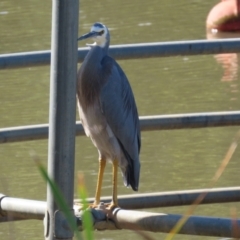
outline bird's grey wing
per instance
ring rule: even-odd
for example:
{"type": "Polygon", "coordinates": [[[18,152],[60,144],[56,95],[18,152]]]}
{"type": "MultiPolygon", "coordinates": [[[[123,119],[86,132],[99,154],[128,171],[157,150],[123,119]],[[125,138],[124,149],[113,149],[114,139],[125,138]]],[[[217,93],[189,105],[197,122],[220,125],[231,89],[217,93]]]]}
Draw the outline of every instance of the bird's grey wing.
{"type": "Polygon", "coordinates": [[[109,73],[103,86],[100,93],[100,102],[102,109],[104,115],[106,119],[108,124],[113,132],[118,141],[125,156],[128,162],[127,170],[124,177],[126,185],[131,185],[134,191],[138,190],[140,168],[139,155],[141,145],[140,134],[140,130],[138,114],[136,105],[132,91],[131,87],[126,76],[121,68],[115,61],[115,60],[107,56],[103,60],[102,64],[103,68],[111,68],[111,71],[104,71],[109,73]]]}

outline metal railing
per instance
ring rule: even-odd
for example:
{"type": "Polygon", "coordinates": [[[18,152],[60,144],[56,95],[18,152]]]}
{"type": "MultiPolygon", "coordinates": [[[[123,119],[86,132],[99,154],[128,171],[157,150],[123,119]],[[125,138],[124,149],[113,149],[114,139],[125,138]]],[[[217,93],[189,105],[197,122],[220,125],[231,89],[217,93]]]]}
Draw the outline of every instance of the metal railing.
{"type": "MultiPolygon", "coordinates": [[[[220,40],[211,40],[183,41],[171,42],[119,45],[111,46],[109,51],[110,55],[117,59],[127,59],[189,55],[227,53],[233,53],[240,52],[240,39],[222,39],[220,40]]],[[[240,111],[235,111],[231,112],[200,113],[182,114],[177,114],[157,116],[140,117],[141,129],[143,131],[189,128],[206,127],[214,127],[240,125],[240,111]]],[[[24,214],[32,217],[28,218],[42,219],[46,208],[46,203],[32,200],[10,198],[0,195],[0,220],[4,221],[9,219],[7,214],[17,212],[16,216],[16,220],[25,219],[24,214]],[[37,214],[36,210],[39,210],[39,217],[37,214]]],[[[182,233],[218,236],[232,236],[232,226],[231,219],[199,217],[193,217],[189,218],[182,233]],[[200,225],[205,226],[198,233],[192,228],[192,224],[200,225]],[[224,233],[218,230],[224,228],[224,233]],[[211,233],[212,229],[214,229],[215,233],[211,233]]],[[[30,52],[0,55],[0,69],[7,69],[25,67],[46,65],[50,63],[51,51],[38,51],[36,52],[30,52]]],[[[48,138],[48,124],[41,124],[39,125],[25,126],[0,129],[0,143],[3,143],[48,138]]],[[[233,191],[234,196],[229,199],[229,195],[233,189],[227,189],[220,192],[221,197],[216,198],[216,193],[211,193],[206,197],[205,202],[210,196],[214,196],[210,202],[217,202],[222,198],[222,202],[239,201],[239,188],[233,191]]],[[[164,224],[168,227],[164,229],[156,228],[153,231],[169,231],[172,227],[182,216],[171,215],[164,214],[163,218],[164,224]]],[[[128,219],[127,214],[135,215],[131,213],[123,211],[119,211],[119,215],[117,217],[117,221],[124,226],[129,223],[123,222],[128,219]]],[[[78,61],[82,61],[89,48],[78,48],[78,61]]],[[[83,128],[79,121],[76,125],[76,135],[83,135],[83,128]]],[[[159,204],[159,196],[150,196],[145,206],[150,206],[149,201],[155,199],[159,204]]],[[[179,194],[170,197],[174,199],[179,198],[179,194]]],[[[240,226],[240,222],[238,219],[236,224],[240,226]]],[[[159,215],[158,222],[162,221],[159,215]]],[[[166,199],[166,195],[161,197],[166,199]]],[[[138,196],[141,198],[147,196],[138,196]]],[[[130,207],[134,208],[134,204],[130,207]]]]}
{"type": "MultiPolygon", "coordinates": [[[[201,203],[202,204],[236,202],[240,200],[240,187],[233,187],[231,188],[224,188],[206,189],[179,191],[143,194],[123,195],[118,198],[120,207],[124,209],[135,209],[159,207],[179,206],[192,204],[200,194],[208,193],[201,203]]],[[[137,228],[143,230],[157,232],[169,232],[181,218],[181,215],[161,213],[141,212],[117,209],[118,214],[114,214],[118,227],[125,229],[133,229],[137,228]],[[144,225],[140,223],[144,221],[144,225]]],[[[47,207],[47,203],[43,201],[25,199],[8,197],[0,193],[0,222],[17,220],[34,219],[43,220],[47,207]]],[[[220,237],[230,237],[234,236],[234,231],[232,224],[233,220],[229,218],[225,218],[190,216],[188,220],[180,231],[179,233],[183,234],[200,235],[220,237]]],[[[108,224],[109,220],[99,218],[94,209],[93,208],[94,229],[102,230],[111,229],[108,224]]],[[[77,219],[82,217],[79,211],[79,201],[75,201],[74,208],[77,219]]],[[[112,197],[104,197],[100,200],[106,203],[110,201],[112,197]]],[[[82,221],[77,221],[79,229],[82,229],[82,221]]],[[[235,226],[240,225],[240,220],[235,220],[235,226]]],[[[94,199],[92,198],[87,201],[91,204],[94,199]]],[[[235,237],[239,236],[237,232],[235,237]]]]}
{"type": "MultiPolygon", "coordinates": [[[[132,59],[139,58],[162,57],[185,55],[211,54],[240,52],[240,38],[234,38],[233,39],[199,40],[166,42],[130,44],[110,46],[109,53],[111,56],[117,59],[132,59]]],[[[210,127],[214,127],[240,125],[240,111],[235,111],[233,112],[193,113],[187,114],[176,114],[157,116],[152,116],[140,117],[141,129],[142,131],[175,129],[187,128],[210,127]]],[[[51,53],[49,49],[45,51],[39,51],[18,53],[4,54],[0,55],[0,69],[4,69],[24,67],[48,65],[50,62],[51,53]]],[[[5,128],[0,129],[0,143],[4,143],[29,140],[44,139],[48,138],[48,124],[39,124],[37,125],[21,126],[17,127],[5,128]]],[[[78,49],[78,61],[81,62],[90,48],[86,47],[78,49]]],[[[81,123],[77,121],[76,128],[76,135],[83,135],[84,133],[81,123]]]]}
{"type": "MultiPolygon", "coordinates": [[[[186,55],[212,54],[223,53],[233,53],[240,52],[240,38],[235,38],[231,39],[203,40],[180,41],[168,42],[142,43],[136,44],[114,45],[110,46],[109,55],[116,59],[122,60],[125,59],[136,59],[143,58],[160,57],[164,57],[186,55]]],[[[25,67],[38,66],[49,65],[50,61],[51,53],[49,49],[44,51],[38,51],[18,53],[4,54],[0,55],[0,69],[16,68],[25,67]]],[[[88,47],[78,48],[78,61],[82,62],[89,49],[88,47]]]]}
{"type": "MultiPolygon", "coordinates": [[[[201,113],[179,114],[164,115],[146,116],[140,117],[140,123],[141,131],[167,130],[174,129],[199,128],[210,127],[214,127],[233,126],[240,125],[240,111],[232,111],[230,112],[223,112],[201,113]]],[[[16,127],[4,128],[0,129],[0,143],[7,143],[12,142],[33,140],[48,139],[49,124],[39,124],[37,125],[22,126],[16,127]]],[[[79,120],[76,124],[76,135],[79,136],[84,135],[84,131],[82,125],[79,120]]]]}

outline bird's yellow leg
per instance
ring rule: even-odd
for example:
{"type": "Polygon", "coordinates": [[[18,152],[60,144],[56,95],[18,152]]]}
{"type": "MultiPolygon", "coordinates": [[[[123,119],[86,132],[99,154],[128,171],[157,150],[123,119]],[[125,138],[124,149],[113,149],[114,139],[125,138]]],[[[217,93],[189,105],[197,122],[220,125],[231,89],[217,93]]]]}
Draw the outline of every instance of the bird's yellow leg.
{"type": "Polygon", "coordinates": [[[99,159],[99,169],[97,183],[96,191],[95,196],[95,200],[93,204],[93,207],[99,205],[100,201],[101,191],[102,187],[102,183],[104,171],[106,164],[106,159],[99,159]]]}
{"type": "Polygon", "coordinates": [[[110,204],[109,208],[111,209],[118,206],[117,191],[117,185],[118,169],[118,162],[119,161],[115,160],[113,162],[113,169],[112,167],[113,172],[112,185],[113,183],[112,194],[112,202],[110,204]]]}

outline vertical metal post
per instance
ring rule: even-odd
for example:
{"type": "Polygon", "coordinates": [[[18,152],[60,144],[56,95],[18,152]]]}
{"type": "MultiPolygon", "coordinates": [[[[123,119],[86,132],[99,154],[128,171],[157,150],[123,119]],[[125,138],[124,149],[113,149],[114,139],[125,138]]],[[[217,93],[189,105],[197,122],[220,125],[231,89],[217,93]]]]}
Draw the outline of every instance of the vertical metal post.
{"type": "MultiPolygon", "coordinates": [[[[50,123],[49,130],[48,171],[51,178],[56,182],[63,194],[71,210],[73,205],[74,181],[74,167],[75,145],[75,131],[76,109],[76,87],[77,65],[77,48],[78,24],[79,0],[52,0],[52,31],[51,64],[50,99],[50,115],[49,119],[50,123]]],[[[70,240],[73,236],[73,232],[68,228],[64,217],[54,200],[55,199],[48,185],[47,194],[47,210],[44,221],[45,227],[45,240],[51,240],[60,239],[70,240]]]]}

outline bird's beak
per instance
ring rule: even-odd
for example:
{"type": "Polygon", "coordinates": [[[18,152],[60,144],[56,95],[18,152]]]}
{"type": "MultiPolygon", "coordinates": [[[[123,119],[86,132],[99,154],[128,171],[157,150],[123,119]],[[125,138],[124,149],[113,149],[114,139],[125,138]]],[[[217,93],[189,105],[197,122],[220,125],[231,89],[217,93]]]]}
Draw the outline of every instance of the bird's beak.
{"type": "Polygon", "coordinates": [[[85,39],[92,38],[98,36],[99,33],[97,32],[90,32],[88,33],[83,35],[76,40],[80,41],[85,39]]]}

